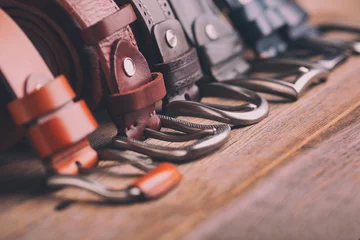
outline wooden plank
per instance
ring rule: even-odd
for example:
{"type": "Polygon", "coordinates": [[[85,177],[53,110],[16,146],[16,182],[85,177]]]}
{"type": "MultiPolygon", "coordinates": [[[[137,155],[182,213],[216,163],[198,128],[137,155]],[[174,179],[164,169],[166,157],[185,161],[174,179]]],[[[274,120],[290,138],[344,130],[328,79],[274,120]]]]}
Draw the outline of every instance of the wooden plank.
{"type": "MultiPolygon", "coordinates": [[[[0,217],[2,228],[0,234],[0,239],[8,239],[15,238],[22,239],[35,238],[40,239],[59,238],[96,239],[100,238],[107,239],[129,238],[144,239],[154,238],[159,239],[177,238],[183,235],[200,223],[216,210],[226,205],[250,186],[284,161],[291,154],[299,149],[312,139],[328,129],[360,104],[360,83],[359,78],[360,70],[354,66],[360,66],[360,59],[354,58],[336,71],[332,75],[327,84],[315,87],[299,101],[295,103],[272,105],[272,111],[269,117],[259,124],[249,127],[235,130],[229,143],[220,151],[204,160],[181,166],[186,178],[179,188],[161,200],[148,203],[129,206],[113,206],[94,204],[94,202],[81,202],[73,205],[63,211],[54,211],[54,207],[60,202],[63,197],[77,197],[86,199],[88,195],[83,192],[64,190],[52,194],[44,195],[40,190],[28,191],[35,196],[29,195],[16,203],[3,208],[0,217]]],[[[14,194],[9,196],[3,196],[3,200],[9,197],[14,200],[14,194]]]]}
{"type": "MultiPolygon", "coordinates": [[[[216,211],[222,208],[249,189],[257,181],[283,163],[288,157],[320,134],[326,131],[360,104],[359,58],[354,58],[333,73],[327,84],[315,87],[298,102],[286,104],[273,104],[269,118],[259,124],[249,127],[235,130],[229,143],[219,152],[201,161],[185,165],[180,167],[186,178],[178,189],[159,201],[131,206],[112,206],[97,204],[93,202],[79,202],[59,212],[53,209],[67,197],[89,199],[88,193],[65,189],[50,194],[42,185],[45,178],[43,168],[26,149],[20,148],[16,149],[16,153],[0,154],[0,177],[1,191],[0,220],[2,224],[0,239],[27,239],[31,238],[42,239],[66,238],[73,239],[112,239],[127,238],[146,239],[152,238],[161,239],[175,239],[183,236],[216,211]]],[[[360,19],[354,10],[356,0],[346,0],[352,2],[348,12],[356,19],[360,19]]],[[[113,186],[126,181],[115,178],[109,181],[113,186]]],[[[128,173],[128,169],[114,169],[121,174],[128,173]]]]}
{"type": "Polygon", "coordinates": [[[327,132],[307,145],[293,157],[289,160],[288,164],[262,180],[242,197],[202,224],[184,239],[303,239],[353,240],[360,238],[360,183],[360,107],[349,116],[327,132]]]}

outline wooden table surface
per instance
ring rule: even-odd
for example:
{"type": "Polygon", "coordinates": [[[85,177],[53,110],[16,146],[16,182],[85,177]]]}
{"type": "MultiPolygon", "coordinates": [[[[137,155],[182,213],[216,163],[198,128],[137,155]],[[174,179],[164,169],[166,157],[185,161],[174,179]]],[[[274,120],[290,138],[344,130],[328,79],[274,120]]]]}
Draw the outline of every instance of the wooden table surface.
{"type": "MultiPolygon", "coordinates": [[[[19,147],[0,155],[0,239],[204,239],[318,239],[355,240],[360,239],[360,57],[352,57],[349,61],[334,71],[326,83],[316,86],[296,103],[282,103],[272,102],[270,116],[259,124],[234,130],[228,143],[218,152],[202,160],[179,166],[185,177],[179,187],[160,200],[132,205],[113,205],[103,204],[96,198],[86,192],[70,189],[49,192],[44,186],[45,173],[41,165],[27,147],[19,147]],[[66,198],[77,198],[77,202],[66,204],[66,198]]],[[[333,20],[345,21],[360,26],[360,4],[359,0],[335,1],[321,0],[303,0],[304,5],[319,19],[328,16],[333,20]]],[[[112,185],[124,184],[138,173],[130,168],[114,168],[114,177],[96,176],[112,185]]]]}

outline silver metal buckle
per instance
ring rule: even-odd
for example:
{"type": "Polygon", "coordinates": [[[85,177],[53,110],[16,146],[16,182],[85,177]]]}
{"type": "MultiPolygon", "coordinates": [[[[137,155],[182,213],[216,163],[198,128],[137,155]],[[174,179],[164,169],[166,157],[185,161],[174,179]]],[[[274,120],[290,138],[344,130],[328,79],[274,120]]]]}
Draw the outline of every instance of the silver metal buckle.
{"type": "MultiPolygon", "coordinates": [[[[172,169],[177,176],[172,176],[168,171],[158,172],[162,174],[159,184],[161,184],[161,191],[158,191],[156,195],[149,195],[133,184],[124,189],[111,189],[102,184],[98,181],[93,180],[86,176],[92,173],[98,172],[104,170],[101,168],[96,168],[91,170],[79,168],[81,175],[56,175],[50,176],[47,180],[47,185],[54,188],[57,187],[73,187],[88,191],[97,195],[109,202],[122,204],[135,202],[154,199],[160,197],[168,192],[180,182],[181,178],[181,174],[177,171],[175,167],[168,164],[166,167],[172,169]],[[164,188],[164,184],[160,182],[162,181],[167,184],[164,188]]],[[[99,151],[98,150],[100,161],[115,161],[122,164],[129,164],[147,173],[148,174],[156,171],[160,167],[154,164],[152,160],[149,157],[131,154],[122,151],[111,149],[104,149],[99,151]]],[[[149,177],[146,173],[144,177],[149,177]]],[[[157,173],[153,173],[154,177],[157,173]]]]}
{"type": "Polygon", "coordinates": [[[326,69],[331,70],[341,65],[348,57],[347,51],[343,46],[337,45],[334,42],[322,37],[304,37],[297,40],[293,42],[289,47],[289,50],[280,58],[299,59],[306,59],[302,62],[307,62],[313,64],[317,64],[321,67],[326,69]],[[319,60],[311,61],[311,58],[319,58],[319,60]]]}
{"type": "Polygon", "coordinates": [[[347,41],[343,41],[339,39],[328,39],[326,40],[331,42],[330,43],[334,45],[338,45],[339,47],[348,49],[354,54],[360,54],[360,32],[360,28],[343,25],[337,24],[321,24],[316,27],[320,33],[325,34],[325,33],[334,32],[342,32],[347,33],[354,34],[358,35],[357,39],[359,39],[359,40],[347,41]]]}
{"type": "Polygon", "coordinates": [[[204,125],[192,123],[165,116],[159,115],[162,127],[175,130],[184,133],[180,135],[177,133],[166,133],[149,129],[145,129],[145,137],[172,142],[184,142],[193,140],[197,140],[190,145],[180,148],[166,147],[152,144],[142,141],[132,139],[120,136],[115,137],[109,147],[112,148],[124,150],[128,150],[144,154],[158,161],[164,161],[178,163],[188,162],[197,159],[214,151],[225,144],[230,135],[231,128],[226,124],[216,125],[204,125]]]}
{"type": "Polygon", "coordinates": [[[218,82],[214,83],[211,83],[201,86],[202,96],[205,97],[216,97],[241,100],[249,102],[246,104],[235,106],[228,106],[216,104],[209,104],[192,101],[174,101],[168,104],[165,109],[166,113],[171,116],[186,116],[203,118],[238,126],[244,126],[257,123],[264,119],[269,114],[269,106],[267,101],[261,96],[252,91],[236,86],[218,82]]]}
{"type": "Polygon", "coordinates": [[[292,101],[298,100],[304,93],[309,86],[322,82],[328,78],[329,71],[317,64],[312,64],[306,61],[286,59],[277,58],[273,59],[263,60],[251,66],[250,73],[259,72],[265,72],[269,73],[283,71],[283,73],[274,75],[269,78],[267,77],[261,77],[245,76],[239,77],[233,80],[227,80],[226,83],[244,87],[254,91],[266,93],[286,98],[292,101]],[[283,80],[278,80],[292,75],[298,75],[294,83],[283,80]],[[284,70],[291,68],[293,69],[289,71],[284,71],[284,70]]]}

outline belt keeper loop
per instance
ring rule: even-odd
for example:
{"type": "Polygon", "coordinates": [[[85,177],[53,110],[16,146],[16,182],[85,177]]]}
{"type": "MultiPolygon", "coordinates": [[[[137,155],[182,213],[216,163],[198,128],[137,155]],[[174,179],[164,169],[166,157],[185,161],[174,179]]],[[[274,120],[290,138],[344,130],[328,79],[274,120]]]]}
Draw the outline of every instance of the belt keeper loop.
{"type": "Polygon", "coordinates": [[[90,46],[94,45],[98,43],[109,36],[118,31],[137,20],[136,15],[131,5],[127,4],[117,12],[105,18],[91,26],[82,30],[81,32],[81,36],[85,44],[90,46]]]}

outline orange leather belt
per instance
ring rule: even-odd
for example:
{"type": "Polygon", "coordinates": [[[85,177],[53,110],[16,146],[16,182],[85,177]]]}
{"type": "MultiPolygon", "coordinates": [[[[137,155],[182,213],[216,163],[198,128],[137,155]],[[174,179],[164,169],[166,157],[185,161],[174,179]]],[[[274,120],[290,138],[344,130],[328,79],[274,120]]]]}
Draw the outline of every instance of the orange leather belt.
{"type": "Polygon", "coordinates": [[[105,141],[100,139],[101,144],[110,142],[111,147],[134,151],[145,154],[156,159],[177,162],[190,161],[209,153],[225,143],[230,131],[228,125],[201,125],[173,119],[165,116],[157,115],[155,111],[155,103],[167,95],[162,73],[151,73],[147,61],[139,51],[130,25],[137,19],[132,6],[126,3],[120,7],[112,0],[105,1],[101,0],[68,0],[48,1],[36,0],[32,1],[22,0],[3,0],[0,4],[30,37],[37,47],[45,60],[49,59],[49,66],[52,72],[58,72],[58,65],[68,65],[64,70],[74,69],[67,76],[78,95],[85,99],[93,110],[105,104],[118,130],[116,137],[111,139],[107,137],[105,141]],[[199,140],[183,148],[162,147],[149,144],[143,141],[147,137],[151,137],[166,141],[182,141],[199,140]],[[175,137],[159,131],[161,127],[174,129],[183,132],[185,136],[175,137]],[[61,51],[67,53],[68,61],[58,61],[64,54],[60,55],[61,51]],[[84,80],[78,80],[75,76],[82,76],[84,80]],[[80,66],[72,64],[75,60],[80,66]],[[59,43],[51,45],[53,41],[59,43]]]}
{"type": "MultiPolygon", "coordinates": [[[[49,1],[3,0],[0,5],[18,23],[21,28],[31,39],[53,74],[65,71],[70,83],[75,89],[79,96],[83,96],[93,109],[100,107],[103,101],[106,105],[112,118],[118,129],[118,135],[109,149],[101,150],[99,156],[99,160],[112,160],[126,162],[149,173],[124,190],[118,191],[111,190],[77,174],[96,165],[97,161],[92,165],[82,161],[69,161],[68,172],[60,171],[48,178],[48,184],[52,186],[73,186],[89,190],[109,200],[123,202],[160,197],[180,181],[181,175],[172,164],[165,163],[155,167],[144,162],[144,157],[137,157],[114,149],[126,149],[142,153],[160,160],[167,160],[178,162],[194,160],[215,150],[223,145],[229,137],[230,129],[229,125],[209,125],[205,126],[173,119],[163,116],[158,116],[155,112],[155,103],[163,98],[166,93],[162,73],[151,73],[144,56],[140,53],[129,25],[136,19],[132,9],[129,5],[125,5],[120,9],[112,0],[106,1],[99,0],[89,1],[85,0],[49,1]],[[181,148],[162,147],[148,144],[137,140],[145,137],[145,135],[167,141],[184,141],[200,140],[181,148]],[[180,136],[176,136],[158,132],[162,124],[167,128],[172,128],[185,134],[180,136]],[[79,80],[77,76],[81,76],[83,80],[79,80]]],[[[44,107],[29,111],[20,111],[13,117],[20,124],[39,112],[47,111],[49,106],[44,107]]],[[[49,125],[39,129],[43,132],[52,130],[55,125],[49,125]]],[[[50,140],[39,134],[37,136],[43,143],[50,140]]],[[[87,152],[72,150],[73,155],[87,152]]],[[[19,104],[22,110],[29,106],[19,104]]],[[[81,130],[83,126],[79,127],[70,131],[81,130]]],[[[79,146],[84,147],[85,142],[81,141],[79,146]]],[[[71,114],[65,116],[74,120],[71,114]]],[[[51,89],[61,89],[56,85],[51,89]]],[[[67,88],[63,88],[61,92],[67,92],[67,88]]],[[[56,138],[52,138],[52,142],[57,143],[56,138]]],[[[52,98],[57,99],[55,94],[51,94],[52,98]]],[[[40,97],[34,97],[35,101],[40,97]]]]}
{"type": "MultiPolygon", "coordinates": [[[[96,129],[97,124],[83,100],[74,103],[75,94],[64,76],[54,77],[39,54],[23,32],[4,12],[0,10],[0,32],[1,36],[0,43],[1,48],[0,63],[1,81],[7,92],[7,99],[0,105],[8,107],[8,111],[3,109],[1,120],[12,124],[11,118],[17,127],[25,128],[31,142],[38,154],[45,162],[46,166],[50,172],[65,174],[77,174],[76,161],[87,167],[93,167],[97,165],[97,153],[90,146],[86,136],[96,129]]],[[[15,143],[19,138],[16,126],[4,127],[5,135],[11,138],[11,143],[15,143]]],[[[1,141],[7,141],[6,136],[1,141]]]]}
{"type": "Polygon", "coordinates": [[[36,44],[52,71],[57,73],[61,70],[65,70],[65,75],[69,77],[70,81],[78,94],[85,99],[92,109],[96,109],[104,101],[114,122],[118,129],[119,134],[136,139],[143,139],[143,132],[146,126],[157,131],[160,127],[160,120],[154,112],[156,102],[162,99],[166,93],[164,82],[160,73],[151,74],[147,62],[138,49],[129,25],[137,19],[130,5],[126,5],[121,9],[112,1],[95,1],[79,0],[56,1],[45,1],[5,0],[1,5],[19,24],[36,44]],[[82,32],[73,24],[74,19],[82,32]],[[58,43],[53,45],[52,42],[58,43]]]}
{"type": "MultiPolygon", "coordinates": [[[[143,157],[130,156],[116,150],[102,150],[98,152],[92,149],[86,137],[97,128],[97,123],[83,100],[77,102],[73,100],[76,96],[65,76],[54,77],[40,55],[27,37],[11,18],[0,8],[0,32],[1,36],[0,43],[1,48],[0,61],[0,77],[3,84],[0,88],[8,96],[3,100],[10,99],[6,102],[1,102],[0,107],[7,104],[8,110],[3,112],[1,119],[9,123],[13,123],[26,129],[30,140],[38,154],[42,158],[50,174],[47,183],[51,186],[72,186],[88,190],[103,197],[107,200],[117,202],[124,203],[159,197],[178,184],[182,177],[174,165],[168,163],[164,163],[157,166],[145,161],[143,157]],[[123,190],[112,190],[92,180],[79,176],[83,171],[95,168],[99,160],[110,160],[128,163],[148,173],[133,182],[129,187],[123,190]]],[[[138,91],[129,91],[125,94],[118,94],[121,101],[138,96],[139,92],[145,94],[153,88],[161,88],[161,76],[155,74],[154,79],[144,86],[138,87],[138,91]]],[[[137,104],[134,108],[142,108],[147,101],[156,100],[156,96],[151,99],[136,99],[137,104]]],[[[136,48],[130,46],[129,55],[141,61],[142,57],[137,55],[136,48]]],[[[127,42],[119,41],[116,46],[129,46],[127,42]]],[[[114,56],[116,62],[117,58],[121,59],[121,53],[114,56]]],[[[14,127],[7,131],[11,135],[14,127]]],[[[123,111],[127,114],[125,106],[123,111]]]]}

